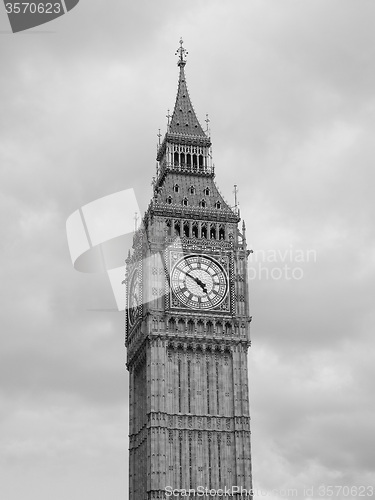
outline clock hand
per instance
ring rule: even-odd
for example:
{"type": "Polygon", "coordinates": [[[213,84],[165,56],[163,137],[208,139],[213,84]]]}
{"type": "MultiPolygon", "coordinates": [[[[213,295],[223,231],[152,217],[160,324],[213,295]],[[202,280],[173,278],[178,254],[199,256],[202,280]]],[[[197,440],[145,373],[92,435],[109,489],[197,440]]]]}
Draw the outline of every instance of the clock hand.
{"type": "Polygon", "coordinates": [[[196,277],[187,272],[184,272],[185,275],[191,278],[198,284],[200,284],[199,282],[201,281],[196,277]]]}
{"type": "Polygon", "coordinates": [[[202,288],[203,292],[207,293],[207,289],[205,284],[197,277],[195,277],[187,272],[185,272],[185,275],[191,278],[202,288]]]}
{"type": "Polygon", "coordinates": [[[201,287],[203,291],[203,292],[207,293],[207,288],[205,284],[206,283],[204,283],[198,278],[196,278],[196,281],[199,286],[201,286],[201,287]]]}

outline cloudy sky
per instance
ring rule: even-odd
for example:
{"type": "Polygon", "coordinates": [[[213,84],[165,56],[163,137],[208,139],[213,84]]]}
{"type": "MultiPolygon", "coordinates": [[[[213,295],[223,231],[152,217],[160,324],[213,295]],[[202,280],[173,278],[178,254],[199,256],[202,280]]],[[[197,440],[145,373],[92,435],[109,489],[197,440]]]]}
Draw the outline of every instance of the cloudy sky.
{"type": "MultiPolygon", "coordinates": [[[[71,264],[65,229],[66,218],[78,208],[101,197],[132,187],[142,211],[148,206],[154,169],[158,127],[165,131],[167,110],[174,107],[178,74],[175,53],[181,35],[189,53],[186,74],[191,97],[201,124],[209,112],[217,184],[227,200],[233,200],[233,184],[238,184],[241,213],[247,224],[248,241],[254,250],[251,263],[252,348],[249,356],[250,374],[254,487],[274,499],[284,498],[287,488],[296,489],[303,499],[303,488],[314,488],[311,498],[318,498],[319,485],[360,486],[375,485],[375,405],[374,322],[375,239],[374,222],[375,3],[370,0],[228,0],[144,2],[81,0],[77,8],[51,23],[17,35],[10,34],[4,8],[0,5],[0,164],[1,276],[0,341],[0,497],[7,500],[94,500],[126,498],[128,417],[123,314],[112,310],[117,307],[106,275],[78,273],[71,264]]],[[[351,496],[338,494],[333,498],[359,498],[353,489],[351,496]]]]}

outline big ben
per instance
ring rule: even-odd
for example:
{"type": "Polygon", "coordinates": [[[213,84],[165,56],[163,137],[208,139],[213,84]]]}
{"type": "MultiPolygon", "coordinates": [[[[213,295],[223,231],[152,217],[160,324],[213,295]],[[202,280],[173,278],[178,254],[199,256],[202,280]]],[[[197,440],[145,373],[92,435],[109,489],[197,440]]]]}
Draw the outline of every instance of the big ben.
{"type": "Polygon", "coordinates": [[[186,52],[181,39],[177,53],[179,72],[177,96],[172,116],[168,114],[167,130],[157,152],[157,173],[153,183],[153,197],[133,240],[133,250],[127,258],[127,306],[126,329],[127,367],[129,371],[129,500],[142,500],[187,497],[186,492],[191,492],[189,497],[212,498],[212,491],[225,498],[251,498],[252,486],[247,352],[250,345],[250,320],[247,269],[248,253],[244,223],[239,227],[241,219],[237,207],[231,207],[223,198],[216,185],[209,132],[201,127],[191,102],[185,78],[186,52]]]}

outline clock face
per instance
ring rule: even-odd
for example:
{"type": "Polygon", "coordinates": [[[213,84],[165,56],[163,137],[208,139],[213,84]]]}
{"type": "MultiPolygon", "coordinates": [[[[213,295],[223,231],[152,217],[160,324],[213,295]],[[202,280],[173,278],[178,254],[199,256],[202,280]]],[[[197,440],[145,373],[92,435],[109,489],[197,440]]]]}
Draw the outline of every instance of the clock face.
{"type": "Polygon", "coordinates": [[[128,303],[128,316],[130,325],[133,325],[140,309],[140,291],[139,274],[136,268],[131,276],[130,281],[128,303]]]}
{"type": "Polygon", "coordinates": [[[228,290],[228,280],[226,272],[223,268],[216,260],[211,257],[193,254],[182,258],[173,266],[171,277],[171,287],[174,294],[182,304],[192,309],[208,310],[217,307],[226,297],[228,290]]]}

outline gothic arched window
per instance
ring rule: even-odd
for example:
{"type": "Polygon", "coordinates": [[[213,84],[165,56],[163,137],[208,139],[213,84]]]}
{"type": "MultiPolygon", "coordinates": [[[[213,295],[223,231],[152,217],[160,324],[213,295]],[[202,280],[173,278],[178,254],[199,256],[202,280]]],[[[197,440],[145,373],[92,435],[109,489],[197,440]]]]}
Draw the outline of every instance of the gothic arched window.
{"type": "Polygon", "coordinates": [[[216,323],[216,331],[218,334],[222,334],[223,330],[223,326],[221,322],[219,321],[217,322],[216,323]]]}
{"type": "Polygon", "coordinates": [[[221,208],[221,204],[220,201],[217,201],[215,204],[215,208],[220,209],[221,208]]]}
{"type": "Polygon", "coordinates": [[[205,200],[201,200],[200,205],[200,207],[205,208],[206,206],[206,201],[205,200]]]}
{"type": "Polygon", "coordinates": [[[179,332],[183,332],[185,328],[185,322],[181,319],[178,321],[177,328],[179,332]]]}
{"type": "Polygon", "coordinates": [[[185,197],[182,201],[183,206],[187,206],[188,204],[188,199],[185,197]]]}
{"type": "Polygon", "coordinates": [[[189,190],[191,192],[189,193],[194,195],[196,192],[196,190],[194,186],[191,186],[189,190]]]}
{"type": "Polygon", "coordinates": [[[210,188],[208,187],[207,186],[204,190],[204,194],[207,196],[211,195],[210,194],[210,188]]]}
{"type": "Polygon", "coordinates": [[[183,226],[184,236],[189,237],[190,233],[190,231],[189,222],[185,221],[187,222],[184,222],[183,226]]]}
{"type": "Polygon", "coordinates": [[[173,188],[174,192],[178,193],[179,191],[179,185],[177,184],[175,184],[173,188]]]}
{"type": "Polygon", "coordinates": [[[172,197],[170,196],[168,196],[166,200],[167,203],[170,204],[172,203],[172,197]]]}

